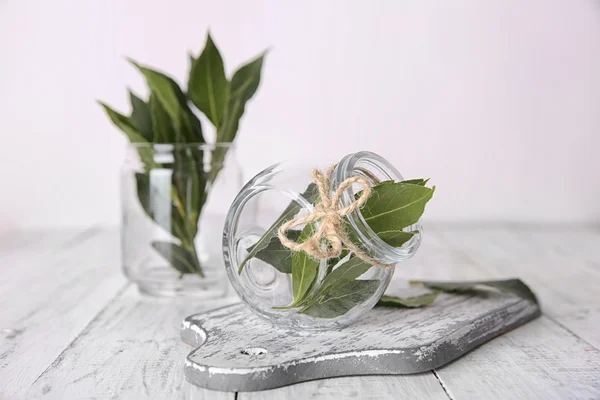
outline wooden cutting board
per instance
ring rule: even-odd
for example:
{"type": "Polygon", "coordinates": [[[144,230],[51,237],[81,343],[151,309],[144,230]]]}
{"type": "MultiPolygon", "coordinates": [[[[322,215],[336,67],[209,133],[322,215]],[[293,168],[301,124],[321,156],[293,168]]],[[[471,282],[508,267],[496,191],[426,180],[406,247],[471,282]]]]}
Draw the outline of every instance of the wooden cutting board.
{"type": "Polygon", "coordinates": [[[184,342],[196,348],[188,356],[185,363],[185,375],[189,382],[200,387],[223,391],[253,391],[270,389],[305,381],[340,376],[380,374],[411,374],[439,368],[492,338],[517,327],[541,315],[539,305],[532,301],[510,295],[491,292],[477,295],[442,294],[432,306],[416,309],[405,309],[376,307],[351,326],[336,331],[316,332],[278,328],[254,314],[242,303],[187,317],[182,324],[181,336],[184,342]]]}

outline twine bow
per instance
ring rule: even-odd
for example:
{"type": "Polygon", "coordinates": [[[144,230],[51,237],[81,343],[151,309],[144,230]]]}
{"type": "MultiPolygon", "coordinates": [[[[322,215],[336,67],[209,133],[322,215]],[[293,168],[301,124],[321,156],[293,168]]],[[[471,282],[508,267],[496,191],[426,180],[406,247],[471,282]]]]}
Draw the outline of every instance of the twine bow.
{"type": "Polygon", "coordinates": [[[316,258],[334,258],[340,256],[344,246],[365,262],[381,268],[390,268],[393,264],[384,264],[371,257],[352,242],[344,232],[342,224],[344,217],[363,205],[371,195],[371,186],[368,180],[359,176],[351,177],[341,182],[331,197],[330,190],[331,177],[335,168],[335,164],[324,173],[316,169],[312,170],[311,176],[319,189],[320,201],[315,207],[313,212],[309,215],[291,220],[283,224],[278,231],[278,237],[282,245],[294,251],[302,251],[316,258]],[[315,221],[321,222],[313,235],[301,243],[297,243],[287,237],[286,232],[291,229],[315,221]],[[355,183],[360,183],[363,187],[361,196],[346,207],[340,207],[339,201],[345,190],[355,183]],[[323,245],[326,240],[328,246],[323,245]]]}

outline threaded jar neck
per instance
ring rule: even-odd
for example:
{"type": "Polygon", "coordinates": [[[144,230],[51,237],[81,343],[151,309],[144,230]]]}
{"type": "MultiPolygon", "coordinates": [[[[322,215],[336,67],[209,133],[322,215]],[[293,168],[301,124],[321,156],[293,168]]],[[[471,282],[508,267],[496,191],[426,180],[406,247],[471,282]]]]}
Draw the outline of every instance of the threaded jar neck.
{"type": "MultiPolygon", "coordinates": [[[[418,222],[404,230],[416,232],[413,238],[398,248],[389,245],[380,238],[367,223],[360,210],[358,209],[347,216],[350,225],[356,234],[352,236],[359,242],[355,243],[372,257],[385,264],[393,264],[410,258],[417,250],[420,245],[422,228],[418,222]]],[[[360,176],[366,178],[372,186],[384,181],[392,180],[397,181],[402,181],[403,177],[395,167],[384,158],[372,152],[363,151],[347,155],[340,161],[334,171],[331,181],[331,189],[333,193],[344,180],[354,176],[360,176]]],[[[348,206],[355,201],[355,194],[362,189],[359,184],[346,190],[340,201],[342,207],[348,206]]]]}

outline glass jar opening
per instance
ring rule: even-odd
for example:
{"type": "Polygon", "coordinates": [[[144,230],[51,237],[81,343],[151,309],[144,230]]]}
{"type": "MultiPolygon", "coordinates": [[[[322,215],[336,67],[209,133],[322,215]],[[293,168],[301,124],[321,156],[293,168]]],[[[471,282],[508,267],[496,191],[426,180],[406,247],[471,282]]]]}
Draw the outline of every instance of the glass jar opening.
{"type": "Polygon", "coordinates": [[[227,142],[207,143],[166,143],[141,142],[137,143],[127,143],[126,152],[125,165],[142,171],[146,168],[146,164],[153,164],[152,167],[156,169],[174,169],[175,158],[188,161],[193,159],[202,170],[207,171],[213,169],[222,169],[226,162],[225,157],[236,152],[236,146],[232,143],[227,142]]]}
{"type": "MultiPolygon", "coordinates": [[[[394,264],[409,258],[414,254],[420,245],[422,228],[419,222],[403,230],[407,231],[416,232],[412,239],[399,248],[391,246],[381,239],[368,225],[360,210],[357,209],[346,217],[356,234],[354,237],[359,241],[358,245],[370,253],[372,257],[385,264],[394,264]]],[[[385,181],[402,181],[404,178],[396,168],[384,158],[372,152],[362,151],[345,156],[335,168],[331,181],[331,190],[334,191],[345,180],[354,176],[360,176],[367,179],[373,186],[385,181]]],[[[357,184],[347,189],[340,199],[341,206],[346,207],[355,201],[355,194],[363,188],[357,184]]]]}

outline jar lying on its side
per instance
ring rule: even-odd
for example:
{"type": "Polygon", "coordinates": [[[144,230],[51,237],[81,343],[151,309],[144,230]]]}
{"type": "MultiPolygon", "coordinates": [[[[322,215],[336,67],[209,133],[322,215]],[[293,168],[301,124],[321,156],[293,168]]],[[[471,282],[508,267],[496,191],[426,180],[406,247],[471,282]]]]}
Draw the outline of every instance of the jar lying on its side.
{"type": "MultiPolygon", "coordinates": [[[[425,187],[425,180],[403,181],[403,177],[388,161],[371,152],[359,152],[344,157],[331,172],[326,181],[329,185],[329,199],[339,197],[338,204],[333,204],[338,211],[356,204],[367,184],[373,188],[366,202],[347,214],[342,212],[338,221],[346,240],[336,257],[318,256],[308,251],[290,249],[289,243],[284,246],[286,236],[292,243],[303,244],[316,234],[324,219],[314,218],[315,207],[322,211],[318,185],[310,178],[313,166],[304,168],[288,163],[280,163],[263,170],[242,189],[232,204],[225,223],[223,241],[224,260],[230,281],[241,298],[259,315],[282,327],[296,327],[306,329],[330,329],[347,325],[372,308],[382,296],[392,277],[395,264],[412,256],[421,244],[421,229],[418,220],[434,190],[425,187]],[[353,177],[362,177],[344,190],[339,186],[353,177]],[[395,207],[396,201],[404,201],[407,206],[395,207]],[[285,237],[281,237],[283,224],[285,237]],[[399,182],[403,185],[390,185],[399,182]]],[[[328,253],[334,247],[327,237],[319,239],[318,253],[328,253]]]]}

